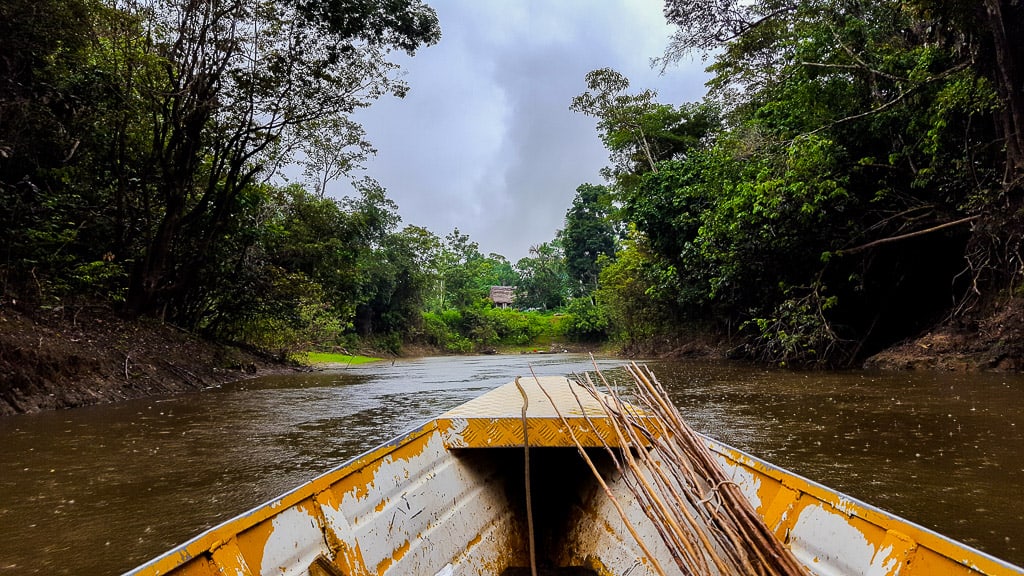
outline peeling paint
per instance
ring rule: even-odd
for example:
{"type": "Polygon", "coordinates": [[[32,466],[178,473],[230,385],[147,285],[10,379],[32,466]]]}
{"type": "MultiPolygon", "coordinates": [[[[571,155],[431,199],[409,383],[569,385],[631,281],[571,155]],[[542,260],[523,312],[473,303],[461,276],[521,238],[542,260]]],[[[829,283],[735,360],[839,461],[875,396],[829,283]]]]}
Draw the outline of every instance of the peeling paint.
{"type": "Polygon", "coordinates": [[[376,572],[378,576],[382,576],[387,573],[392,564],[399,561],[408,551],[410,547],[410,542],[407,540],[396,549],[392,556],[383,560],[378,566],[376,572]]]}
{"type": "Polygon", "coordinates": [[[734,461],[726,459],[720,456],[719,462],[728,477],[738,485],[745,498],[749,501],[754,509],[760,511],[764,503],[767,499],[762,497],[761,491],[763,483],[762,478],[754,473],[754,471],[744,468],[734,461]]]}
{"type": "Polygon", "coordinates": [[[822,575],[843,574],[868,574],[874,557],[878,552],[876,545],[870,542],[862,532],[850,524],[846,519],[819,505],[812,505],[805,508],[800,512],[791,532],[790,547],[796,556],[805,562],[812,561],[815,573],[822,575]]]}

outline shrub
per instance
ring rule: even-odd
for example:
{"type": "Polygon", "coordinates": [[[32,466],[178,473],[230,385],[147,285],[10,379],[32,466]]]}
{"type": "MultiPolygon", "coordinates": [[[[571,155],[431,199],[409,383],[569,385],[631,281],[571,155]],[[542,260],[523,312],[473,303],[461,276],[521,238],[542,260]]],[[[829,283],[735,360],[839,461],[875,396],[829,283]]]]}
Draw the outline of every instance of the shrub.
{"type": "Polygon", "coordinates": [[[607,339],[609,325],[607,316],[602,309],[595,305],[589,297],[572,299],[567,309],[566,326],[566,333],[573,341],[586,341],[593,342],[607,339]]]}
{"type": "Polygon", "coordinates": [[[456,310],[450,310],[439,314],[427,312],[423,314],[423,326],[424,334],[428,343],[448,351],[464,353],[472,350],[474,344],[462,335],[448,323],[450,321],[456,325],[461,323],[462,315],[456,310]]]}

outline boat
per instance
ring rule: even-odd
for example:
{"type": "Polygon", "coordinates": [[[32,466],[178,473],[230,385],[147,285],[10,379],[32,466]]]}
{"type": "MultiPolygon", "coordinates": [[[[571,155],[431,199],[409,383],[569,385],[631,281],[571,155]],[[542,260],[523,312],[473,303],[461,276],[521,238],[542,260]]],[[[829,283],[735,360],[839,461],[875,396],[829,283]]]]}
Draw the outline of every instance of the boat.
{"type": "MultiPolygon", "coordinates": [[[[566,378],[534,377],[500,386],[260,506],[238,516],[126,573],[133,575],[288,575],[339,576],[415,574],[431,576],[529,574],[533,564],[541,574],[592,575],[688,574],[673,563],[644,502],[633,494],[607,454],[624,448],[601,398],[580,393],[578,382],[566,378]]],[[[1023,569],[704,436],[698,438],[776,541],[793,555],[808,575],[1024,575],[1023,569]]]]}

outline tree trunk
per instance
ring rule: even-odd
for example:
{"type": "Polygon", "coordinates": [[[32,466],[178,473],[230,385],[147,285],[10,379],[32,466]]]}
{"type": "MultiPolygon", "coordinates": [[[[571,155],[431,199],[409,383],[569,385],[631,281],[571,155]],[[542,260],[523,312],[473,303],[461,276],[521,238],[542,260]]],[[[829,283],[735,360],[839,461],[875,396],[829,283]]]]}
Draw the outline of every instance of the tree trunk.
{"type": "Polygon", "coordinates": [[[995,81],[1004,106],[1001,111],[1000,126],[1005,144],[1006,162],[1004,182],[1011,190],[1020,189],[1024,176],[1024,78],[1021,67],[1024,62],[1024,44],[1019,41],[1024,31],[1024,4],[1011,0],[985,0],[984,7],[986,20],[993,43],[995,62],[995,81]]]}
{"type": "Polygon", "coordinates": [[[183,197],[177,196],[178,202],[170,202],[165,206],[166,211],[153,239],[147,246],[145,256],[132,275],[126,305],[129,314],[139,316],[153,313],[164,304],[160,296],[170,282],[174,267],[173,259],[174,245],[180,229],[181,209],[183,197]]]}

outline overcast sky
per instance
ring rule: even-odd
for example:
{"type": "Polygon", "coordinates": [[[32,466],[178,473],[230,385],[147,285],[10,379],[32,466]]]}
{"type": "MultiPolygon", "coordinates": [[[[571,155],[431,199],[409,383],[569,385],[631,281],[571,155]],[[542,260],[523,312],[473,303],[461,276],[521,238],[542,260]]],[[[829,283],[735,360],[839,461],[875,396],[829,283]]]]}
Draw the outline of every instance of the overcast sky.
{"type": "MultiPolygon", "coordinates": [[[[442,238],[456,227],[480,245],[481,252],[502,254],[514,262],[527,255],[530,246],[553,239],[580,183],[603,183],[598,171],[608,163],[608,155],[597,135],[594,119],[569,111],[571,99],[585,90],[585,73],[608,66],[628,76],[632,89],[656,88],[661,102],[674,103],[699,100],[704,92],[704,64],[698,59],[675,67],[662,77],[650,67],[650,59],[661,54],[671,30],[663,19],[660,0],[427,0],[438,13],[443,35],[439,44],[421,50],[412,58],[399,58],[412,91],[403,99],[385,98],[357,115],[379,153],[367,165],[366,174],[378,180],[397,204],[404,223],[426,227],[442,238]]],[[[353,193],[349,183],[340,181],[327,190],[337,196],[353,193]]]]}

